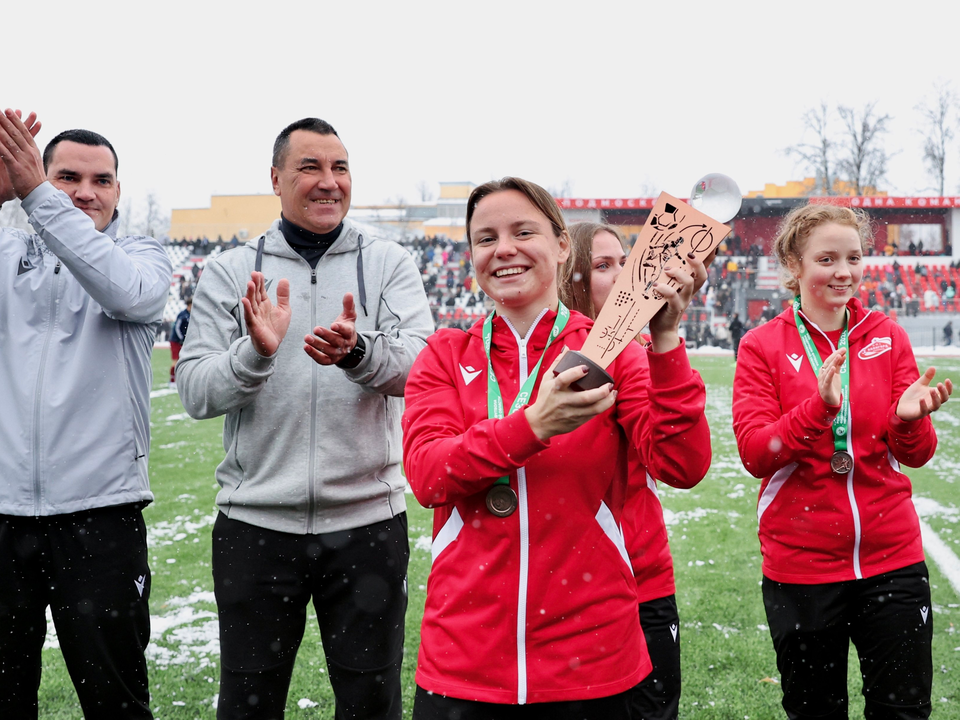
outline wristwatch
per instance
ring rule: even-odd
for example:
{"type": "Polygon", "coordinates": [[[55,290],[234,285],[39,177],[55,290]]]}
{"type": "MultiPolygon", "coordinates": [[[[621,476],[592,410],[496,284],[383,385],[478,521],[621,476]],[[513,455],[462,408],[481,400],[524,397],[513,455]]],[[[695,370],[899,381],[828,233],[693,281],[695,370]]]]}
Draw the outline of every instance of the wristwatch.
{"type": "Polygon", "coordinates": [[[355,346],[342,360],[336,363],[336,366],[342,369],[351,369],[357,367],[365,357],[366,350],[364,341],[362,336],[358,334],[355,346]]]}

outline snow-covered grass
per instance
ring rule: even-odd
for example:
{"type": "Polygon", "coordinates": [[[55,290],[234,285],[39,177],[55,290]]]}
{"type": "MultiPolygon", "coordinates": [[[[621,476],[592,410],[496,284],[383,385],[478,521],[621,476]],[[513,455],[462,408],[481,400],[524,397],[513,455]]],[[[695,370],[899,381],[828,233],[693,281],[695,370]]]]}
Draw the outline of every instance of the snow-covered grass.
{"type": "MultiPolygon", "coordinates": [[[[708,478],[689,492],[660,487],[675,562],[680,613],[684,684],[680,718],[751,718],[757,720],[781,717],[779,679],[760,594],[760,552],[756,532],[756,495],[759,482],[742,471],[730,425],[733,361],[728,354],[703,354],[692,359],[708,385],[707,411],[713,435],[714,462],[708,478]]],[[[221,420],[196,422],[185,415],[176,394],[165,392],[169,351],[155,351],[151,480],[157,499],[146,511],[153,580],[151,595],[152,635],[149,653],[152,704],[157,718],[214,718],[218,691],[219,647],[210,563],[210,532],[216,515],[214,469],[222,457],[221,420]]],[[[953,482],[960,467],[960,398],[934,416],[940,436],[940,451],[927,468],[907,471],[914,480],[917,510],[939,542],[936,561],[929,559],[934,603],[935,718],[960,718],[960,642],[953,625],[960,617],[960,595],[936,562],[960,551],[960,483],[953,482]]],[[[408,494],[411,558],[404,672],[405,718],[411,711],[419,627],[430,560],[431,515],[408,494]]],[[[287,718],[333,718],[333,703],[314,615],[311,611],[287,703],[287,718]]],[[[81,714],[51,628],[44,654],[45,667],[41,691],[41,718],[76,718],[81,714]]],[[[851,653],[849,680],[852,717],[862,716],[855,653],[851,653]]],[[[936,357],[939,373],[960,379],[960,358],[936,357]]]]}

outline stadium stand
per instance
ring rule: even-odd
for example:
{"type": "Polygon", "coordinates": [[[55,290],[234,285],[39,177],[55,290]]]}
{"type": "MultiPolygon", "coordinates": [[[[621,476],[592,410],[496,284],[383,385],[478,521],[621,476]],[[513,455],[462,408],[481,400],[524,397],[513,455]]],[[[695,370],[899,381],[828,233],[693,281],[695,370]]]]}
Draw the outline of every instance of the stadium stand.
{"type": "MultiPolygon", "coordinates": [[[[466,242],[420,236],[399,241],[411,254],[419,267],[437,327],[469,327],[488,313],[490,305],[473,278],[471,258],[466,242]]],[[[960,312],[960,299],[956,295],[960,282],[960,261],[953,264],[901,264],[894,258],[890,264],[866,266],[858,297],[865,306],[884,311],[894,309],[909,315],[960,312]]],[[[167,245],[167,252],[174,268],[170,294],[164,313],[163,341],[167,338],[168,326],[185,306],[184,297],[191,294],[205,262],[235,244],[220,241],[208,243],[184,239],[167,245]]],[[[733,310],[733,285],[752,287],[757,283],[757,256],[752,255],[719,257],[711,268],[707,290],[691,304],[727,317],[733,310]]]]}

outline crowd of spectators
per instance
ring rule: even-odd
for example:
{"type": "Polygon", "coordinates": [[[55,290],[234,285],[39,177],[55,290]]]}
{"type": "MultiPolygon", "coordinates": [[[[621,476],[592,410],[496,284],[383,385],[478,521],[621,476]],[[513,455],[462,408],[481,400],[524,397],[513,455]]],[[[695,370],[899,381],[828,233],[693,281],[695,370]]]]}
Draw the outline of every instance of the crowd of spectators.
{"type": "Polygon", "coordinates": [[[914,266],[902,264],[895,260],[889,265],[867,267],[861,286],[861,299],[866,306],[885,311],[895,310],[914,317],[921,312],[960,311],[960,300],[957,296],[957,288],[960,281],[960,260],[938,265],[926,265],[918,263],[914,266]]]}
{"type": "MultiPolygon", "coordinates": [[[[443,237],[418,236],[400,241],[414,258],[421,273],[436,326],[468,328],[489,311],[485,296],[474,279],[470,252],[466,241],[456,241],[443,237]]],[[[901,264],[895,259],[888,265],[866,267],[859,298],[868,307],[886,312],[893,310],[915,316],[921,312],[960,311],[957,289],[960,282],[960,260],[945,265],[901,264]]],[[[688,341],[691,345],[712,345],[729,346],[731,339],[725,325],[706,321],[711,316],[733,320],[736,312],[736,294],[739,289],[755,287],[758,262],[763,252],[760,242],[746,246],[739,236],[733,234],[720,245],[717,258],[709,269],[709,278],[704,290],[691,301],[691,319],[687,325],[688,341]]],[[[206,257],[239,244],[239,239],[235,235],[230,241],[188,238],[168,241],[171,246],[187,248],[194,261],[181,276],[174,290],[184,303],[192,297],[206,257]]],[[[745,328],[750,329],[778,312],[771,303],[759,318],[739,318],[745,328]]],[[[914,247],[909,250],[920,255],[920,248],[914,247]]]]}
{"type": "Polygon", "coordinates": [[[206,235],[198,238],[185,238],[175,239],[171,238],[166,241],[166,244],[173,247],[187,248],[191,255],[205,257],[216,252],[220,252],[238,246],[241,242],[235,233],[229,241],[224,241],[223,236],[218,236],[217,241],[211,241],[206,235]]]}
{"type": "Polygon", "coordinates": [[[443,237],[429,238],[419,236],[402,242],[414,258],[419,268],[437,327],[458,327],[466,329],[488,312],[484,294],[480,289],[473,275],[470,251],[466,241],[453,241],[443,237]]]}

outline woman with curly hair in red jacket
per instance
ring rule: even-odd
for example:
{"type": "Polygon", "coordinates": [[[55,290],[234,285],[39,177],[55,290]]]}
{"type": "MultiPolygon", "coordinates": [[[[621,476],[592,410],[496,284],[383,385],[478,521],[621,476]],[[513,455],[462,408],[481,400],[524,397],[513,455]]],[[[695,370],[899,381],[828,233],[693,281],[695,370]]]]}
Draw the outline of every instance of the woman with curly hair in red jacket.
{"type": "Polygon", "coordinates": [[[851,640],[859,654],[867,719],[926,718],[930,715],[932,618],[929,585],[917,514],[911,502],[911,483],[900,466],[920,467],[932,458],[938,442],[929,415],[950,397],[951,381],[932,385],[934,368],[920,375],[906,332],[883,314],[865,309],[855,297],[863,274],[863,256],[871,239],[870,221],[862,212],[831,205],[809,205],[793,210],[784,220],[774,246],[785,286],[796,295],[790,308],[742,338],[734,383],[733,424],[742,461],[750,474],[762,479],[758,505],[759,533],[763,558],[763,598],[781,676],[784,708],[789,718],[847,718],[847,652],[851,640]]]}

